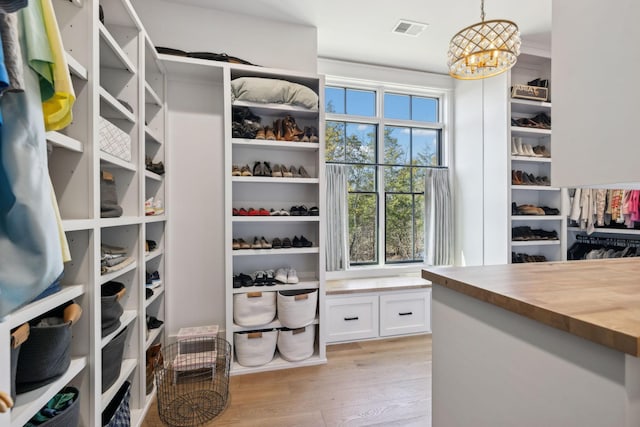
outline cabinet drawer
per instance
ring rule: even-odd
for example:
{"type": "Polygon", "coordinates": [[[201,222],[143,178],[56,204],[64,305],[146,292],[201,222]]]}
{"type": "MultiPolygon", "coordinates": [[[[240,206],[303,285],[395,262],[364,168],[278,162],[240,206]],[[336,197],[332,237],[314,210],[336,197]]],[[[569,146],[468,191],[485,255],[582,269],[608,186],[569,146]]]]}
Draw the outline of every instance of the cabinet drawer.
{"type": "Polygon", "coordinates": [[[330,297],[326,299],[327,337],[327,342],[347,341],[370,338],[374,338],[378,336],[378,298],[376,294],[371,296],[351,297],[330,297]]]}
{"type": "Polygon", "coordinates": [[[388,336],[415,333],[430,331],[430,290],[424,291],[394,294],[380,295],[380,336],[388,336]]]}

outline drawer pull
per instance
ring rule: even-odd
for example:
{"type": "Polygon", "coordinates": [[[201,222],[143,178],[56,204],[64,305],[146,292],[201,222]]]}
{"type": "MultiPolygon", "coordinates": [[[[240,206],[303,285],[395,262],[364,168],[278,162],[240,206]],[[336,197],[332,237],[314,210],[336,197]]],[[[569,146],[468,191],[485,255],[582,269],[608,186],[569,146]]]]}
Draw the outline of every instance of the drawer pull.
{"type": "Polygon", "coordinates": [[[414,314],[411,312],[402,312],[398,314],[401,316],[405,316],[414,314]]]}
{"type": "Polygon", "coordinates": [[[350,321],[357,320],[360,318],[357,316],[353,317],[345,317],[344,320],[346,321],[350,321]]]}

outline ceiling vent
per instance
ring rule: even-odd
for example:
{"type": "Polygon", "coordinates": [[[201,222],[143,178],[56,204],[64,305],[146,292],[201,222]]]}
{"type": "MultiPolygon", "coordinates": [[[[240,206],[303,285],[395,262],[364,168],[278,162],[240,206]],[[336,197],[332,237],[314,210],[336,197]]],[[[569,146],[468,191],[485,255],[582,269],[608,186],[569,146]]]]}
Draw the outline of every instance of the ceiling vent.
{"type": "Polygon", "coordinates": [[[400,20],[394,27],[392,31],[394,33],[399,34],[416,37],[422,33],[426,28],[428,24],[409,21],[407,20],[400,20]]]}

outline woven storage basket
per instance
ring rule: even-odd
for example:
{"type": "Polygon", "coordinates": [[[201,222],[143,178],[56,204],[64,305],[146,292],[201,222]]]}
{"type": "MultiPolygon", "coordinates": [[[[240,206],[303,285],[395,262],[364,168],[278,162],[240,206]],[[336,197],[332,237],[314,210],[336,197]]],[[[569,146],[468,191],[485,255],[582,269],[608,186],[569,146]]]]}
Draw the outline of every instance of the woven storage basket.
{"type": "Polygon", "coordinates": [[[309,325],[305,327],[296,329],[283,328],[279,332],[277,342],[277,348],[280,355],[285,360],[293,362],[304,360],[312,356],[314,351],[316,325],[309,325]]]}
{"type": "Polygon", "coordinates": [[[276,296],[275,292],[250,292],[233,295],[234,300],[233,309],[234,321],[237,325],[245,327],[256,327],[263,326],[273,321],[276,315],[276,296]]]}
{"type": "Polygon", "coordinates": [[[103,393],[114,384],[120,374],[127,334],[127,328],[124,328],[121,332],[112,339],[102,350],[102,391],[103,393]]]}
{"type": "Polygon", "coordinates": [[[119,282],[111,281],[101,285],[101,317],[102,337],[104,337],[117,329],[120,325],[120,318],[124,311],[122,306],[119,301],[126,291],[125,285],[119,282]]]}
{"type": "Polygon", "coordinates": [[[76,427],[79,425],[80,407],[79,401],[80,401],[78,388],[70,387],[66,387],[57,394],[66,393],[73,393],[75,396],[71,405],[55,416],[44,422],[35,425],[49,427],[76,427]]]}
{"type": "Polygon", "coordinates": [[[36,389],[54,381],[66,372],[70,365],[71,357],[70,349],[72,334],[72,322],[64,322],[63,316],[65,306],[61,306],[31,321],[29,337],[21,346],[16,369],[16,390],[18,394],[36,389]]]}
{"type": "Polygon", "coordinates": [[[102,413],[102,423],[103,427],[128,427],[131,425],[130,416],[130,406],[129,402],[130,398],[130,382],[125,381],[105,410],[102,413]]]}
{"type": "Polygon", "coordinates": [[[237,361],[240,365],[249,367],[260,366],[270,362],[273,358],[275,353],[278,330],[268,330],[234,333],[234,345],[237,361]]]}
{"type": "Polygon", "coordinates": [[[316,313],[318,292],[315,288],[314,290],[303,290],[279,291],[277,297],[277,306],[278,318],[283,327],[294,329],[303,327],[313,323],[316,313]]]}

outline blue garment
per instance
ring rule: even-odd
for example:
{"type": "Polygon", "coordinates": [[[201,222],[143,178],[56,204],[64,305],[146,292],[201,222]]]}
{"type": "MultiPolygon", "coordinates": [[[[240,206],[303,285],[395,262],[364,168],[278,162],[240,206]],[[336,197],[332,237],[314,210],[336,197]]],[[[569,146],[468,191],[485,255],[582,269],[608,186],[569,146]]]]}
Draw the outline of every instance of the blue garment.
{"type": "MultiPolygon", "coordinates": [[[[46,141],[38,76],[27,66],[23,65],[25,92],[5,92],[0,100],[0,108],[6,120],[0,130],[0,318],[37,297],[63,273],[63,266],[60,242],[49,181],[46,151],[46,141]]],[[[25,52],[24,28],[20,30],[20,45],[23,64],[28,64],[25,52]]]]}
{"type": "MultiPolygon", "coordinates": [[[[0,96],[9,85],[9,78],[7,69],[5,65],[2,39],[0,36],[0,96]]],[[[0,110],[0,127],[3,123],[2,114],[0,110]]]]}

